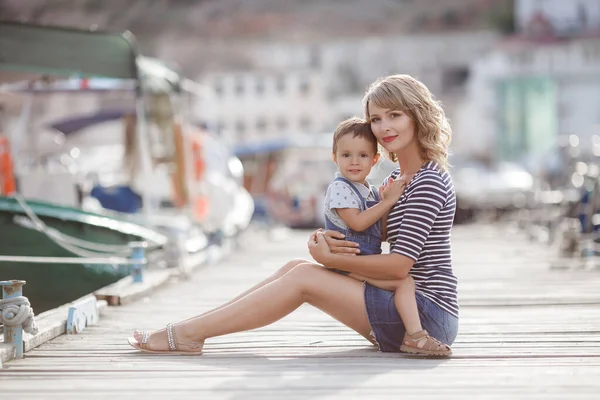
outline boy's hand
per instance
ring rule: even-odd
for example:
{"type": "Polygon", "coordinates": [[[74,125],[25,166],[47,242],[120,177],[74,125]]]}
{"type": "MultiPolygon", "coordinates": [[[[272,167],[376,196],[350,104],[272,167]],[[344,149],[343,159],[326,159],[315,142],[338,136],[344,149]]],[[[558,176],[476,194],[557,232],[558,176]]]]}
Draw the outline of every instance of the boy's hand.
{"type": "Polygon", "coordinates": [[[379,191],[381,200],[390,203],[396,203],[400,198],[404,192],[406,185],[406,179],[401,179],[395,180],[391,179],[383,186],[379,188],[379,191]]]}

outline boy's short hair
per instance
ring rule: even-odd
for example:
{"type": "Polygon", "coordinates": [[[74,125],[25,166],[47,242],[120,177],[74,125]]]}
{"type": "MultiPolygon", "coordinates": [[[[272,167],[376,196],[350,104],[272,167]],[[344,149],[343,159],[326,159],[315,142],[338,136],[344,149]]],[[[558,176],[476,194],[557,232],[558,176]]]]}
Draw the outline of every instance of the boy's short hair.
{"type": "Polygon", "coordinates": [[[378,152],[378,143],[371,129],[370,124],[366,120],[356,117],[352,117],[341,122],[334,131],[333,138],[333,153],[336,153],[337,149],[337,143],[342,136],[352,133],[354,138],[359,137],[366,139],[373,144],[373,150],[376,155],[378,152]]]}

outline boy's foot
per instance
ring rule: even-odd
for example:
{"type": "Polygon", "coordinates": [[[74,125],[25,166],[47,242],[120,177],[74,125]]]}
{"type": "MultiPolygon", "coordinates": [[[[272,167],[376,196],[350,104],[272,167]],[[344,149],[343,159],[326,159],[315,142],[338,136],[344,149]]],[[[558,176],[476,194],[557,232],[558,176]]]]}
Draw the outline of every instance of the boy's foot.
{"type": "Polygon", "coordinates": [[[406,333],[403,340],[403,343],[400,348],[400,351],[415,354],[429,356],[437,356],[446,357],[452,354],[451,348],[447,345],[430,336],[426,330],[422,330],[411,335],[406,333]]]}

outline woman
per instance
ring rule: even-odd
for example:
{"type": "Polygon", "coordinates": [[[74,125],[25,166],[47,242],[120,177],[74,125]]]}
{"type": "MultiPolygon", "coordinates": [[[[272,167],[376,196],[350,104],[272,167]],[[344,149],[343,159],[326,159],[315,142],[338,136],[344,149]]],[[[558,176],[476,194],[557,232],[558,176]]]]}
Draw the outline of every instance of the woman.
{"type": "Polygon", "coordinates": [[[353,242],[344,241],[336,232],[313,232],[308,243],[309,251],[318,264],[302,260],[291,260],[273,275],[219,308],[152,333],[136,331],[129,342],[135,349],[164,354],[201,354],[205,339],[230,333],[259,328],[281,319],[304,303],[317,307],[379,346],[380,351],[398,352],[402,345],[443,352],[449,349],[440,342],[452,344],[458,332],[457,281],[452,272],[451,261],[450,234],[455,208],[454,188],[447,172],[447,153],[451,132],[443,111],[424,84],[407,75],[392,75],[372,83],[364,98],[365,114],[379,143],[399,166],[390,177],[409,181],[402,198],[387,217],[387,237],[390,244],[390,254],[347,257],[360,251],[353,242]],[[374,280],[395,280],[412,274],[420,318],[425,331],[413,336],[407,334],[394,306],[393,293],[326,269],[322,266],[348,271],[354,275],[374,280]]]}

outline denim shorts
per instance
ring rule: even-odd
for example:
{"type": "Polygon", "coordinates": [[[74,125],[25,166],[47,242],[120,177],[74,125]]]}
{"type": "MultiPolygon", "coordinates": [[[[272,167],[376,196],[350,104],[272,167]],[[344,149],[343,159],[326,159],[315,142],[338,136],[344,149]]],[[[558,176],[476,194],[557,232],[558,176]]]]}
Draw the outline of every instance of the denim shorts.
{"type": "MultiPolygon", "coordinates": [[[[371,285],[365,282],[365,300],[369,322],[376,342],[381,352],[399,352],[405,333],[405,328],[394,304],[394,292],[384,290],[371,285]]],[[[458,332],[458,318],[447,312],[419,292],[416,292],[416,301],[422,326],[431,336],[444,343],[450,345],[454,342],[458,332]]]]}

